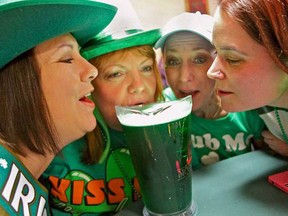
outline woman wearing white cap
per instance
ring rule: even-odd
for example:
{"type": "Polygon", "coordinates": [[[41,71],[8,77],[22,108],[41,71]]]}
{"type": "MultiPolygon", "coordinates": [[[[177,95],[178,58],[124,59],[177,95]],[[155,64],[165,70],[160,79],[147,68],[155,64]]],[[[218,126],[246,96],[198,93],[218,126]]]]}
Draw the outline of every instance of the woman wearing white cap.
{"type": "Polygon", "coordinates": [[[128,0],[118,0],[118,11],[111,24],[98,35],[82,47],[81,54],[98,69],[98,76],[92,83],[95,89],[91,95],[96,106],[94,113],[97,119],[97,126],[93,132],[87,134],[86,139],[81,139],[68,145],[62,150],[61,155],[56,157],[43,175],[43,180],[48,183],[53,205],[53,214],[58,215],[70,215],[75,214],[94,215],[114,214],[139,199],[141,195],[139,186],[122,129],[115,110],[115,105],[130,106],[154,102],[162,97],[162,82],[157,64],[153,45],[161,35],[160,29],[144,30],[136,14],[128,0]]]}
{"type": "Polygon", "coordinates": [[[198,13],[183,13],[173,18],[166,23],[162,30],[162,36],[157,42],[155,48],[161,48],[163,55],[167,80],[170,88],[165,89],[164,94],[167,100],[171,100],[191,95],[193,99],[192,118],[192,130],[193,156],[193,169],[197,168],[203,165],[208,165],[218,161],[251,151],[252,145],[256,144],[260,145],[262,141],[261,134],[264,124],[255,112],[237,113],[228,113],[223,110],[221,106],[221,102],[215,91],[215,82],[207,77],[207,72],[213,61],[215,56],[215,49],[211,44],[211,35],[213,24],[213,18],[208,15],[202,14],[198,13]]]}
{"type": "Polygon", "coordinates": [[[116,8],[96,1],[53,0],[47,1],[19,0],[0,1],[0,17],[2,21],[0,35],[0,98],[1,102],[0,111],[0,170],[1,174],[0,183],[0,215],[50,215],[47,190],[37,180],[58,152],[66,145],[72,141],[77,139],[95,128],[96,122],[93,113],[94,103],[86,97],[93,89],[91,82],[97,75],[97,69],[83,58],[79,52],[79,45],[81,45],[105,28],[112,19],[116,12],[116,8]]]}

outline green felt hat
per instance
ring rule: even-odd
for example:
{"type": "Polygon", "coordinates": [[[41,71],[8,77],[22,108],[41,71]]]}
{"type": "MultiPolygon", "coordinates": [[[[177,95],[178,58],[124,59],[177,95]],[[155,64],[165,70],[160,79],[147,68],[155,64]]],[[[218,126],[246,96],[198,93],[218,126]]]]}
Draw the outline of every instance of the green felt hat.
{"type": "Polygon", "coordinates": [[[117,13],[113,20],[101,33],[96,36],[82,47],[81,51],[80,51],[83,57],[89,60],[98,56],[126,48],[137,46],[145,45],[149,45],[153,46],[156,41],[161,37],[160,29],[156,29],[144,30],[144,29],[134,9],[131,4],[128,0],[117,0],[115,3],[118,9],[117,13]]]}
{"type": "Polygon", "coordinates": [[[88,60],[104,54],[130,47],[145,45],[149,45],[153,46],[154,44],[161,36],[160,29],[154,29],[145,31],[137,29],[131,29],[127,30],[123,30],[120,34],[112,34],[108,36],[101,39],[96,37],[83,46],[83,49],[81,49],[81,53],[84,58],[88,60]]]}
{"type": "Polygon", "coordinates": [[[100,0],[16,0],[0,0],[0,18],[1,22],[0,39],[0,69],[9,62],[21,54],[28,50],[49,39],[63,34],[70,33],[76,38],[80,46],[89,40],[95,35],[102,31],[112,20],[117,10],[115,6],[105,4],[100,0]]]}

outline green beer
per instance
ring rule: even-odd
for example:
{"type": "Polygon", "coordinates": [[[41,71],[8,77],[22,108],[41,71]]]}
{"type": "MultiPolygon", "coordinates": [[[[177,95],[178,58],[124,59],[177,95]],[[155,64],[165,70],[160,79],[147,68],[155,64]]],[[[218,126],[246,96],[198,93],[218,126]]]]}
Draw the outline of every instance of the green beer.
{"type": "Polygon", "coordinates": [[[132,159],[133,163],[140,186],[143,199],[148,215],[173,215],[188,210],[192,203],[192,180],[191,169],[192,158],[190,128],[191,130],[191,110],[192,106],[191,97],[189,97],[178,101],[159,103],[146,106],[127,108],[116,107],[117,115],[123,127],[132,159]]]}

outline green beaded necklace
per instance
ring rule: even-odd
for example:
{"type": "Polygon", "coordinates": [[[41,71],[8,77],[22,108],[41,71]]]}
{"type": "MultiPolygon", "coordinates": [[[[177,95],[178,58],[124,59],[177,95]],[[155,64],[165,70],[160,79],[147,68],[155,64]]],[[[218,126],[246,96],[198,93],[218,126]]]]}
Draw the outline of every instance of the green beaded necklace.
{"type": "MultiPolygon", "coordinates": [[[[137,190],[131,181],[129,176],[125,169],[122,165],[115,152],[112,149],[112,155],[114,159],[116,162],[118,168],[119,168],[125,179],[129,184],[134,192],[137,196],[139,198],[143,197],[142,196],[137,190]]],[[[104,143],[108,142],[107,141],[107,140],[106,136],[102,130],[102,128],[100,129],[102,140],[103,138],[104,143]]]]}
{"type": "Polygon", "coordinates": [[[278,112],[278,108],[276,107],[274,107],[274,109],[277,121],[280,127],[284,140],[288,145],[288,138],[286,134],[282,123],[278,112]]]}

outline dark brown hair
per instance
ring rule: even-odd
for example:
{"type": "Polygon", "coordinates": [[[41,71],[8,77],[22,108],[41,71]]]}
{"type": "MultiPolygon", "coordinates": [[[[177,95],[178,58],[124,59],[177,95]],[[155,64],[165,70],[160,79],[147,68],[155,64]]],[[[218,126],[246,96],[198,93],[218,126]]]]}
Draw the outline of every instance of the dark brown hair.
{"type": "Polygon", "coordinates": [[[49,113],[47,104],[42,91],[40,73],[36,61],[33,56],[33,49],[22,54],[0,69],[0,99],[1,103],[0,110],[0,139],[2,143],[9,146],[13,151],[22,155],[26,156],[24,147],[38,154],[44,155],[48,152],[52,152],[57,153],[59,150],[57,133],[56,133],[49,113]]]}
{"type": "Polygon", "coordinates": [[[288,74],[288,4],[288,0],[221,0],[217,3],[219,3],[220,11],[225,13],[233,19],[256,41],[260,44],[266,47],[269,53],[277,65],[284,71],[288,74]]]}

